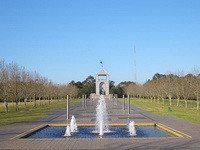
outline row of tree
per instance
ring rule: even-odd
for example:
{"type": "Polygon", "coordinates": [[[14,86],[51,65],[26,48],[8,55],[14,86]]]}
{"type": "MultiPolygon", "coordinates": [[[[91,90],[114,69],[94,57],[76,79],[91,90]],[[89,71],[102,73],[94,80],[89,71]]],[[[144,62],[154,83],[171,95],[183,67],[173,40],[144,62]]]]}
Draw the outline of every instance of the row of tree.
{"type": "MultiPolygon", "coordinates": [[[[69,84],[56,84],[51,81],[45,77],[42,77],[39,73],[35,72],[31,72],[27,70],[23,67],[18,66],[16,63],[12,63],[6,64],[4,60],[0,60],[0,101],[4,101],[5,105],[5,111],[8,112],[8,102],[10,101],[15,102],[16,106],[16,111],[18,111],[18,105],[19,101],[23,101],[26,108],[26,104],[27,100],[33,101],[34,107],[36,107],[36,100],[38,100],[41,106],[41,100],[48,100],[50,105],[52,99],[65,99],[67,94],[73,97],[80,97],[85,93],[88,97],[91,93],[95,93],[95,80],[93,76],[88,76],[84,81],[80,81],[76,82],[72,80],[69,84]]],[[[110,94],[118,94],[118,97],[122,97],[123,94],[128,94],[137,97],[141,98],[139,97],[161,100],[164,102],[165,99],[169,99],[171,105],[173,99],[177,99],[177,106],[179,106],[179,100],[185,100],[185,106],[187,107],[188,100],[195,100],[197,103],[197,109],[199,109],[199,95],[200,75],[198,70],[194,70],[193,73],[185,75],[181,72],[177,74],[171,74],[173,73],[166,74],[162,74],[156,73],[152,78],[142,85],[133,82],[127,81],[119,83],[116,87],[114,81],[109,81],[110,94]]]]}
{"type": "MultiPolygon", "coordinates": [[[[200,79],[200,75],[198,70],[194,70],[193,73],[190,73],[186,75],[184,75],[183,71],[176,74],[169,73],[167,74],[161,74],[157,73],[153,76],[151,80],[149,80],[143,84],[136,84],[135,82],[127,81],[122,82],[115,86],[114,81],[110,81],[110,85],[109,86],[110,90],[110,94],[118,94],[118,97],[122,97],[122,95],[126,95],[128,94],[133,96],[134,97],[142,98],[146,98],[150,99],[154,101],[156,100],[160,101],[160,100],[164,103],[166,99],[168,99],[170,103],[170,107],[172,104],[172,100],[176,100],[176,105],[179,106],[179,104],[180,100],[184,100],[186,109],[188,106],[188,100],[192,100],[197,102],[196,103],[197,109],[199,109],[199,95],[200,79]]],[[[88,76],[88,78],[82,82],[78,81],[78,82],[71,81],[70,84],[75,86],[79,89],[78,93],[79,97],[83,94],[91,95],[89,94],[91,93],[95,93],[95,80],[93,76],[88,76]]]]}
{"type": "Polygon", "coordinates": [[[0,60],[0,101],[4,101],[5,105],[5,112],[8,112],[8,102],[10,101],[15,102],[16,106],[16,111],[18,111],[18,103],[23,100],[25,108],[27,107],[27,103],[26,105],[27,100],[32,101],[32,99],[34,103],[34,107],[36,107],[36,100],[39,100],[41,106],[41,100],[48,100],[49,104],[50,104],[52,99],[58,99],[65,98],[67,93],[73,97],[75,97],[78,93],[78,89],[76,86],[72,85],[67,85],[63,84],[61,85],[53,83],[53,82],[45,77],[41,76],[39,73],[35,72],[31,72],[27,70],[23,67],[18,66],[16,63],[12,63],[6,64],[4,60],[0,60]]]}
{"type": "Polygon", "coordinates": [[[199,109],[199,95],[200,79],[200,75],[198,70],[194,70],[194,73],[189,73],[191,74],[184,75],[183,72],[179,72],[178,74],[174,74],[170,73],[165,75],[157,73],[153,76],[151,80],[149,80],[145,83],[143,85],[139,85],[134,83],[126,84],[123,89],[126,94],[129,94],[134,96],[139,97],[162,100],[164,104],[164,99],[169,99],[170,103],[171,106],[172,104],[172,99],[176,99],[177,100],[177,104],[175,105],[179,106],[180,99],[185,101],[185,106],[187,109],[188,100],[195,100],[197,103],[197,109],[199,109]]]}

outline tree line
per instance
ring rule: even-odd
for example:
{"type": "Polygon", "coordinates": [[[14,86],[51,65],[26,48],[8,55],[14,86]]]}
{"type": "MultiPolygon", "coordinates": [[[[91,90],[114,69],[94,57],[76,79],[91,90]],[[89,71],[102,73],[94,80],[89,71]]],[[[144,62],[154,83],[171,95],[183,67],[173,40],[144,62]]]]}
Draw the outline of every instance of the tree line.
{"type": "MultiPolygon", "coordinates": [[[[88,96],[92,93],[95,93],[95,78],[91,75],[87,77],[84,81],[80,81],[76,82],[72,80],[69,84],[57,84],[53,82],[47,78],[42,76],[35,71],[31,72],[24,67],[20,66],[15,63],[11,63],[7,64],[4,60],[0,60],[0,102],[4,102],[5,112],[8,112],[8,102],[11,102],[15,103],[15,108],[17,112],[19,110],[18,105],[19,102],[23,102],[26,109],[27,107],[26,101],[33,101],[33,107],[36,107],[36,100],[39,101],[39,105],[44,104],[40,101],[46,101],[47,99],[50,105],[52,99],[65,99],[66,95],[70,95],[72,98],[77,97],[82,97],[83,94],[88,96]]],[[[122,97],[122,95],[127,94],[131,95],[135,97],[161,101],[164,103],[167,98],[170,102],[170,106],[172,104],[172,100],[176,99],[176,105],[179,106],[180,99],[185,101],[185,106],[187,109],[188,100],[192,100],[196,101],[197,109],[199,109],[199,93],[200,77],[199,70],[194,69],[193,73],[190,73],[186,75],[182,72],[176,74],[170,73],[166,74],[162,74],[156,73],[152,78],[141,85],[134,82],[128,81],[122,82],[115,86],[115,81],[109,81],[110,94],[118,94],[118,97],[122,97]]]]}
{"type": "Polygon", "coordinates": [[[38,73],[36,71],[32,72],[31,72],[20,66],[15,63],[5,63],[5,61],[4,60],[0,60],[0,102],[4,102],[5,110],[5,112],[8,112],[8,102],[12,102],[15,103],[15,111],[19,111],[18,103],[20,102],[24,102],[24,107],[27,108],[27,101],[33,101],[33,107],[36,107],[36,100],[39,100],[39,105],[43,104],[41,102],[43,99],[44,101],[48,100],[49,105],[53,99],[62,99],[66,98],[67,93],[68,94],[72,97],[76,96],[78,92],[78,88],[76,86],[68,84],[61,84],[61,85],[54,83],[50,80],[47,78],[42,76],[38,73]]]}
{"type": "Polygon", "coordinates": [[[191,100],[196,101],[196,106],[198,110],[199,108],[199,95],[200,79],[200,75],[198,69],[194,69],[193,73],[190,73],[186,75],[182,72],[175,74],[170,73],[166,74],[161,74],[157,73],[153,76],[151,80],[149,80],[142,85],[137,84],[133,82],[124,86],[124,92],[133,96],[141,98],[148,98],[154,101],[157,100],[161,100],[164,105],[165,100],[168,99],[170,103],[170,107],[172,104],[172,100],[176,100],[176,105],[179,106],[180,99],[181,100],[185,101],[185,106],[187,109],[188,105],[188,100],[191,100]]]}
{"type": "MultiPolygon", "coordinates": [[[[188,106],[188,100],[191,100],[196,102],[196,106],[198,110],[199,108],[199,95],[200,77],[199,70],[195,69],[194,69],[193,73],[190,73],[186,75],[185,76],[183,71],[174,74],[172,73],[163,74],[157,73],[151,79],[147,81],[143,84],[138,84],[134,82],[130,81],[124,81],[115,86],[115,82],[113,81],[109,81],[109,86],[110,94],[118,94],[118,97],[122,97],[122,95],[131,95],[132,97],[148,99],[155,102],[156,101],[160,102],[161,101],[164,105],[165,101],[165,100],[169,100],[169,104],[171,107],[172,103],[172,100],[176,100],[176,106],[179,107],[180,101],[184,101],[186,109],[188,106]]],[[[76,86],[78,89],[78,95],[80,98],[82,94],[90,95],[90,93],[95,93],[95,81],[94,77],[90,75],[82,82],[78,81],[78,82],[71,81],[70,84],[76,86]]]]}

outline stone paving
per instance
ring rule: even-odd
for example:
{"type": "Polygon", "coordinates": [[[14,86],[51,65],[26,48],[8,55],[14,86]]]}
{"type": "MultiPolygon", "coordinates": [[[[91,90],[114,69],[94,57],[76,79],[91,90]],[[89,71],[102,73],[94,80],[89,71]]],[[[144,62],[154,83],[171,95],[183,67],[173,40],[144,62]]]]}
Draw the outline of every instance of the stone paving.
{"type": "MultiPolygon", "coordinates": [[[[59,139],[21,139],[17,136],[43,124],[64,124],[68,123],[66,120],[66,110],[56,110],[51,112],[51,115],[30,123],[17,123],[9,125],[4,127],[0,127],[0,149],[200,149],[200,125],[198,124],[187,122],[181,119],[175,117],[167,116],[157,116],[147,112],[140,109],[135,106],[131,106],[130,116],[128,113],[127,106],[125,110],[123,110],[122,102],[117,104],[110,100],[106,100],[107,104],[108,117],[109,123],[126,123],[127,117],[130,117],[130,119],[135,121],[135,123],[161,123],[166,125],[177,130],[192,136],[192,138],[180,138],[176,137],[164,138],[150,138],[112,139],[108,139],[104,138],[100,139],[71,139],[67,138],[59,139]]],[[[72,106],[70,110],[70,114],[75,116],[78,124],[95,124],[96,106],[96,101],[88,101],[86,109],[79,104],[72,106]]]]}

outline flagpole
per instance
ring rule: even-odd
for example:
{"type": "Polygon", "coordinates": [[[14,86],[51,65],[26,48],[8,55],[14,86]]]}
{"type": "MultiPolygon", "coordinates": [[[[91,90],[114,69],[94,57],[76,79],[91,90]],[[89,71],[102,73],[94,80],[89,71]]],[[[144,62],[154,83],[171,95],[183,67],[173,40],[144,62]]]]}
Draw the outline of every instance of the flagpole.
{"type": "Polygon", "coordinates": [[[100,61],[102,69],[103,69],[103,63],[104,62],[100,61]]]}

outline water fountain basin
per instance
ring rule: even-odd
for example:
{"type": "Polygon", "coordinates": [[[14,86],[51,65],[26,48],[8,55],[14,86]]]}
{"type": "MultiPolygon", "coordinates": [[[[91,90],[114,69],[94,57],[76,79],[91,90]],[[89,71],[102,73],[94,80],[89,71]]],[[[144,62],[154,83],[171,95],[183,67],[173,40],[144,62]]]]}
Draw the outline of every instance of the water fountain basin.
{"type": "Polygon", "coordinates": [[[20,138],[27,138],[31,139],[44,138],[159,138],[166,137],[164,138],[177,137],[184,137],[184,134],[181,134],[181,132],[177,131],[166,126],[161,124],[147,123],[136,123],[135,126],[137,133],[137,135],[133,136],[130,135],[127,128],[126,129],[126,124],[109,124],[109,128],[111,132],[106,133],[102,136],[94,132],[95,130],[95,124],[79,124],[78,127],[78,132],[71,133],[71,136],[64,136],[67,124],[52,124],[44,125],[29,131],[21,135],[20,138]]]}

